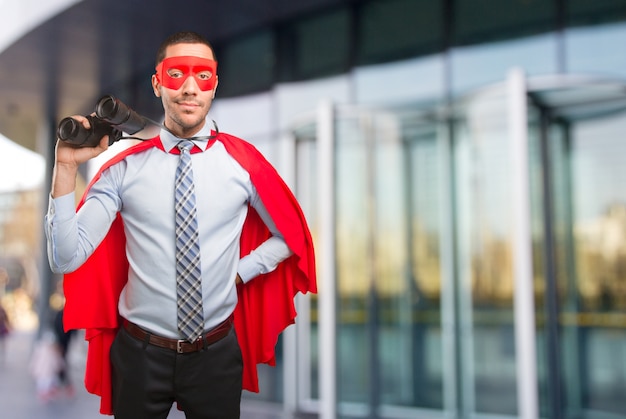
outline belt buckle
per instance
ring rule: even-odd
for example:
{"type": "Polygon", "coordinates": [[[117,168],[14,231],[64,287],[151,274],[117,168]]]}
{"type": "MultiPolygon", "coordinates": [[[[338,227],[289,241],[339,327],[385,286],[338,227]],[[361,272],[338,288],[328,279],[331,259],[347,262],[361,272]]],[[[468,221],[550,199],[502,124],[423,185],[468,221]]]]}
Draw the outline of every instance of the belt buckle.
{"type": "Polygon", "coordinates": [[[182,344],[186,341],[184,340],[177,340],[177,342],[176,349],[177,353],[181,354],[183,353],[182,344]]]}

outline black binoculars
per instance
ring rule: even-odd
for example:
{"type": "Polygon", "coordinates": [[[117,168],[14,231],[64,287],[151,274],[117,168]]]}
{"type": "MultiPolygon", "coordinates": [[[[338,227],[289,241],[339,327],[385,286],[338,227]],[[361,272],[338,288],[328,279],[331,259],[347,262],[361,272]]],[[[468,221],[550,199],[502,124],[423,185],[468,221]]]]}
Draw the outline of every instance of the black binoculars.
{"type": "Polygon", "coordinates": [[[132,135],[144,129],[148,121],[119,100],[110,95],[105,95],[96,103],[95,116],[89,115],[85,117],[89,120],[90,125],[89,129],[85,128],[80,122],[71,117],[67,117],[60,121],[57,131],[57,137],[61,140],[77,147],[93,147],[98,145],[103,136],[109,135],[109,146],[122,138],[124,133],[132,135]]]}

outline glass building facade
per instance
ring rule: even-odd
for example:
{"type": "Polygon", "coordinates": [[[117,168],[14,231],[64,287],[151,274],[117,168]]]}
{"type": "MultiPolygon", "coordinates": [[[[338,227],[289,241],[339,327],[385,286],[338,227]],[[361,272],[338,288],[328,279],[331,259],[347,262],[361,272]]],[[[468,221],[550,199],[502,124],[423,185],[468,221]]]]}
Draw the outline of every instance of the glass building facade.
{"type": "Polygon", "coordinates": [[[221,129],[251,140],[272,160],[294,188],[311,224],[318,251],[320,294],[299,299],[298,323],[281,337],[277,369],[262,368],[262,394],[244,397],[282,403],[286,410],[328,418],[626,418],[626,139],[626,52],[626,0],[372,0],[352,2],[216,44],[220,66],[220,95],[212,112],[221,129]]]}

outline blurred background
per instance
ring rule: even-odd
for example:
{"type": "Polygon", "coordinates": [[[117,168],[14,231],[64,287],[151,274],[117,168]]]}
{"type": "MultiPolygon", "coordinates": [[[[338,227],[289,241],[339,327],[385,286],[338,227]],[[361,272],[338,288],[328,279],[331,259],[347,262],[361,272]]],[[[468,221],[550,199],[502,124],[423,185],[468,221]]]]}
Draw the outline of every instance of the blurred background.
{"type": "MultiPolygon", "coordinates": [[[[41,224],[46,211],[56,126],[64,116],[91,113],[99,96],[112,93],[142,115],[160,121],[162,108],[149,86],[157,47],[166,36],[178,30],[196,30],[213,42],[219,64],[219,91],[210,114],[221,130],[251,141],[273,162],[299,198],[314,234],[318,260],[320,295],[298,297],[299,321],[280,337],[277,368],[260,367],[261,393],[244,393],[244,405],[264,410],[249,417],[390,418],[529,418],[626,419],[626,55],[626,0],[84,0],[0,1],[0,297],[13,329],[4,339],[8,357],[17,338],[25,361],[64,303],[60,279],[48,270],[41,224]]],[[[81,185],[88,182],[99,162],[83,167],[81,185]]],[[[75,342],[77,365],[82,365],[82,338],[75,342]]],[[[20,395],[7,384],[0,401],[20,395]]],[[[109,155],[129,145],[127,140],[114,144],[109,155]]],[[[5,366],[0,379],[10,377],[5,366]]]]}

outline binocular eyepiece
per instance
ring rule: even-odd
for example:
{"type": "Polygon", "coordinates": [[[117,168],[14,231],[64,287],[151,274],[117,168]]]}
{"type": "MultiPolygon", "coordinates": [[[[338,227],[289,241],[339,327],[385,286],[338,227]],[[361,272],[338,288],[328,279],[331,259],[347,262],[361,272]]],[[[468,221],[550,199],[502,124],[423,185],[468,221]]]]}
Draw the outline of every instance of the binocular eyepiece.
{"type": "Polygon", "coordinates": [[[80,122],[71,117],[67,117],[60,121],[57,131],[57,137],[61,140],[77,147],[93,147],[99,144],[101,138],[107,134],[109,137],[109,145],[121,139],[124,132],[132,135],[144,129],[147,123],[146,119],[141,116],[119,100],[110,95],[105,95],[97,102],[95,112],[95,117],[90,115],[85,117],[89,120],[90,125],[90,129],[86,129],[80,122]]]}

